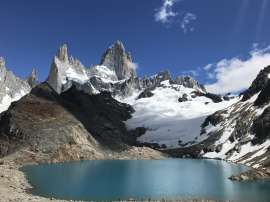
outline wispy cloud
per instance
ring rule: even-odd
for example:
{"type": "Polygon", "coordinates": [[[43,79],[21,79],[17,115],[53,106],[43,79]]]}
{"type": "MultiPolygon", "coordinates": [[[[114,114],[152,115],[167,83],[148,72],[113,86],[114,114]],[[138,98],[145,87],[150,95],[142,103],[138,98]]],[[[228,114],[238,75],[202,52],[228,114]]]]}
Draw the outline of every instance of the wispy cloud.
{"type": "Polygon", "coordinates": [[[214,83],[206,85],[206,89],[210,92],[223,94],[230,92],[238,92],[243,90],[249,87],[254,79],[255,79],[260,70],[269,65],[270,65],[270,46],[260,49],[256,46],[253,50],[249,52],[249,57],[246,59],[241,59],[236,57],[229,59],[223,59],[213,65],[213,70],[207,68],[203,68],[207,71],[206,74],[216,80],[214,83]]]}
{"type": "Polygon", "coordinates": [[[206,71],[210,70],[213,66],[213,64],[208,64],[202,68],[206,71]]]}
{"type": "Polygon", "coordinates": [[[190,25],[193,24],[191,23],[197,19],[197,16],[195,14],[191,13],[186,13],[183,18],[181,24],[181,28],[182,28],[184,33],[192,32],[194,31],[194,27],[190,25]]]}
{"type": "Polygon", "coordinates": [[[173,11],[173,8],[174,4],[179,0],[163,0],[163,4],[162,5],[157,11],[155,14],[155,20],[158,22],[164,23],[168,23],[172,18],[178,15],[178,13],[173,11]]]}
{"type": "Polygon", "coordinates": [[[182,0],[162,0],[162,6],[158,9],[157,9],[154,17],[157,22],[161,22],[163,24],[173,23],[173,22],[178,24],[180,21],[180,26],[184,33],[192,32],[194,31],[194,27],[192,26],[192,22],[194,22],[197,18],[198,17],[194,14],[190,12],[185,12],[181,10],[179,11],[175,11],[174,8],[176,3],[179,2],[184,1],[182,0]]]}

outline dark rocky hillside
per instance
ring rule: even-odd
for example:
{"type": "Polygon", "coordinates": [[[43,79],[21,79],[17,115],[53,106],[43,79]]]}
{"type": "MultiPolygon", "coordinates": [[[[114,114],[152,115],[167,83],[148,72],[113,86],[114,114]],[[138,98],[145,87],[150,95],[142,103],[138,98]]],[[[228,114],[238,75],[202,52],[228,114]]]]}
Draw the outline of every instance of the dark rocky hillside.
{"type": "Polygon", "coordinates": [[[246,101],[247,100],[257,93],[261,91],[266,85],[267,84],[269,79],[268,75],[270,74],[270,66],[269,66],[267,67],[266,67],[262,70],[260,72],[256,78],[248,89],[242,93],[243,96],[242,101],[246,101]]]}
{"type": "MultiPolygon", "coordinates": [[[[124,121],[131,117],[133,110],[129,105],[120,103],[113,99],[109,93],[101,93],[97,95],[89,95],[77,90],[73,87],[60,95],[55,92],[47,83],[42,83],[33,89],[30,93],[17,102],[12,103],[8,111],[1,114],[0,123],[0,153],[1,157],[18,152],[27,152],[33,160],[56,161],[85,159],[106,158],[110,158],[111,153],[115,152],[119,154],[123,153],[130,158],[132,154],[128,153],[135,140],[129,133],[125,127],[124,121]]],[[[140,148],[141,151],[134,152],[134,156],[144,155],[144,148],[140,148]]],[[[149,151],[155,155],[160,156],[156,151],[149,151]]],[[[18,155],[22,158],[25,155],[18,155]]],[[[118,155],[114,155],[116,159],[118,155]]]]}

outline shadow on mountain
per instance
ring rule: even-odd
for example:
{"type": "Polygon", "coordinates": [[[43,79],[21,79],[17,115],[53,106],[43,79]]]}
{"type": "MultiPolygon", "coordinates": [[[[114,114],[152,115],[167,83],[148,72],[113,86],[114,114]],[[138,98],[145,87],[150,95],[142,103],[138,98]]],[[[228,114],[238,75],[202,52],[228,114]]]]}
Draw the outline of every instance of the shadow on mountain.
{"type": "Polygon", "coordinates": [[[43,83],[32,89],[31,93],[25,96],[19,101],[12,103],[8,110],[2,113],[0,117],[0,157],[17,151],[22,147],[29,146],[32,151],[52,152],[56,150],[63,145],[77,145],[90,144],[94,149],[98,145],[103,148],[107,148],[116,151],[121,151],[126,149],[129,144],[133,144],[135,139],[130,136],[123,122],[131,117],[133,110],[131,106],[119,102],[113,99],[109,93],[104,92],[97,95],[89,95],[73,87],[59,96],[47,83],[43,83]]]}

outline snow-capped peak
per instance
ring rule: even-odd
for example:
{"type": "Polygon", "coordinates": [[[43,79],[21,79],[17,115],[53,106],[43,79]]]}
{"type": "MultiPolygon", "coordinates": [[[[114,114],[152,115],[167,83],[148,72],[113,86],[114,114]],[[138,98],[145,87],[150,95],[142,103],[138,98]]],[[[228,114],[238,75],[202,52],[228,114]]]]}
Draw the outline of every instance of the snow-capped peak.
{"type": "Polygon", "coordinates": [[[136,66],[132,61],[132,59],[130,53],[127,53],[122,42],[118,41],[109,47],[103,55],[101,61],[100,65],[108,67],[110,69],[116,73],[118,80],[128,79],[131,77],[136,77],[136,66]]]}
{"type": "Polygon", "coordinates": [[[75,59],[72,57],[68,58],[68,52],[67,45],[63,45],[63,46],[59,48],[57,56],[54,57],[51,67],[50,73],[48,78],[47,81],[54,90],[58,93],[60,93],[66,90],[70,87],[72,82],[76,82],[77,83],[82,84],[86,83],[89,79],[86,72],[85,68],[79,60],[75,59]]]}
{"type": "Polygon", "coordinates": [[[5,65],[5,61],[3,57],[0,57],[0,112],[7,110],[11,103],[11,102],[16,101],[26,94],[31,90],[31,88],[27,81],[21,79],[17,77],[10,71],[8,71],[5,65]]]}

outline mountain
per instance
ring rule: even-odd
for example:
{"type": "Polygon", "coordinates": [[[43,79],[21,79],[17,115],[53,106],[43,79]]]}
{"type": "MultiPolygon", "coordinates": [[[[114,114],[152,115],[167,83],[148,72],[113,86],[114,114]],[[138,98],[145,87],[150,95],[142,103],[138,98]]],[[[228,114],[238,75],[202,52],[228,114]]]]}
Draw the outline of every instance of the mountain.
{"type": "Polygon", "coordinates": [[[71,87],[73,82],[78,82],[76,83],[82,84],[86,83],[88,81],[88,77],[85,68],[81,63],[79,60],[73,58],[68,56],[68,50],[67,45],[63,45],[63,46],[59,48],[57,55],[53,58],[53,61],[51,65],[51,69],[47,80],[51,87],[59,94],[63,92],[71,87]]]}
{"type": "MultiPolygon", "coordinates": [[[[42,84],[36,83],[37,77],[34,70],[27,81],[19,80],[28,86],[26,93],[32,91],[17,102],[12,104],[8,110],[2,113],[0,119],[1,139],[4,143],[0,150],[3,156],[12,152],[30,151],[36,159],[47,161],[62,161],[71,159],[116,158],[157,158],[163,156],[157,150],[176,157],[210,158],[221,159],[252,166],[256,171],[242,174],[233,178],[239,180],[255,179],[270,176],[269,168],[270,134],[270,107],[270,66],[261,71],[248,89],[238,96],[227,95],[223,96],[209,93],[202,84],[191,77],[181,75],[174,77],[166,70],[151,76],[137,77],[135,65],[121,42],[117,41],[106,50],[102,57],[100,64],[87,68],[79,60],[69,56],[67,45],[61,46],[53,59],[48,79],[42,84]]],[[[14,80],[12,84],[18,82],[14,80]]]]}
{"type": "Polygon", "coordinates": [[[270,139],[269,128],[270,120],[269,114],[270,96],[269,92],[270,88],[270,65],[261,71],[253,82],[249,89],[248,89],[241,94],[242,99],[233,105],[226,109],[218,112],[208,118],[203,126],[208,136],[218,138],[218,141],[210,141],[211,147],[220,146],[219,152],[208,151],[202,156],[210,157],[214,156],[219,158],[226,159],[251,166],[255,168],[266,167],[270,167],[270,139]],[[211,130],[211,134],[209,134],[209,130],[211,130]]]}
{"type": "Polygon", "coordinates": [[[248,89],[242,93],[234,104],[207,117],[201,126],[200,133],[196,138],[200,140],[197,144],[190,146],[190,145],[176,149],[167,150],[169,153],[175,156],[192,156],[198,158],[214,158],[226,160],[247,165],[262,171],[258,173],[250,171],[239,176],[236,176],[231,179],[241,180],[256,179],[270,176],[269,167],[270,169],[270,133],[269,135],[270,127],[270,93],[270,81],[269,77],[270,69],[270,65],[261,71],[248,89]]]}
{"type": "Polygon", "coordinates": [[[25,80],[21,79],[17,77],[10,71],[8,71],[5,65],[5,61],[4,58],[0,57],[0,112],[5,111],[13,101],[17,101],[18,100],[25,95],[30,92],[31,88],[30,84],[25,80]]]}
{"type": "Polygon", "coordinates": [[[117,41],[117,42],[107,49],[105,53],[103,54],[100,65],[108,67],[111,70],[115,72],[118,79],[119,80],[127,79],[131,77],[136,77],[136,73],[135,68],[136,70],[136,66],[132,61],[132,59],[131,54],[126,52],[123,43],[119,41],[117,41]]]}

